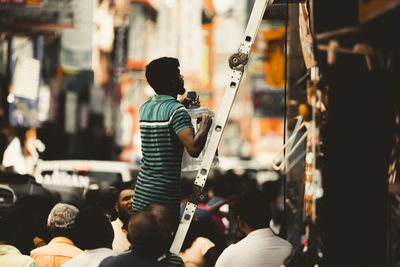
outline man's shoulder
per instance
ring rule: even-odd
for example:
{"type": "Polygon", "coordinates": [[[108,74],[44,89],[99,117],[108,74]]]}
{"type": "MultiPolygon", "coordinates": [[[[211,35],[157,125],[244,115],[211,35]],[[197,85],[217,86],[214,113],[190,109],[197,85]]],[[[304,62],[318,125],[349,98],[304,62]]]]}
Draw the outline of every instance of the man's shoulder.
{"type": "Polygon", "coordinates": [[[46,245],[35,249],[31,251],[30,255],[33,257],[41,255],[54,256],[59,256],[74,257],[82,253],[81,249],[72,244],[66,243],[50,243],[46,245]]]}
{"type": "Polygon", "coordinates": [[[157,110],[158,114],[163,114],[169,116],[170,116],[178,110],[186,110],[186,109],[183,104],[178,101],[177,99],[169,98],[168,99],[155,101],[151,100],[151,99],[142,104],[139,110],[139,112],[142,116],[146,116],[153,113],[155,109],[157,110]]]}
{"type": "Polygon", "coordinates": [[[173,110],[179,109],[181,108],[185,108],[183,104],[176,99],[169,99],[162,102],[162,107],[166,109],[173,110]]]}
{"type": "Polygon", "coordinates": [[[220,256],[218,258],[215,266],[218,267],[225,267],[232,266],[232,262],[234,262],[236,261],[236,257],[240,257],[241,255],[241,253],[237,253],[236,250],[236,244],[231,244],[231,245],[224,249],[220,256]]]}
{"type": "Polygon", "coordinates": [[[147,260],[142,260],[138,259],[131,253],[125,253],[115,256],[111,256],[106,258],[100,263],[99,267],[116,266],[142,266],[146,267],[157,266],[168,266],[161,263],[155,261],[147,260]]]}
{"type": "Polygon", "coordinates": [[[180,267],[184,267],[185,265],[182,259],[182,258],[177,255],[173,253],[168,253],[165,258],[160,261],[160,263],[170,265],[168,266],[180,267]]]}
{"type": "Polygon", "coordinates": [[[104,259],[103,260],[99,266],[114,266],[114,265],[123,263],[128,262],[134,260],[133,257],[134,256],[129,254],[131,253],[123,253],[121,254],[107,257],[104,259]]]}

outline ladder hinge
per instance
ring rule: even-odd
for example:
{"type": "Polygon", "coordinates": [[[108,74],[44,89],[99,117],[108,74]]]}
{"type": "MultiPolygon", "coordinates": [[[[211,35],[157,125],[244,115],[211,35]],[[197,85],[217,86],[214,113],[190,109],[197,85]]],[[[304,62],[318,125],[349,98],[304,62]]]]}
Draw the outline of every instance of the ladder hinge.
{"type": "Polygon", "coordinates": [[[197,205],[201,202],[203,202],[206,198],[206,193],[202,187],[198,185],[194,185],[193,189],[193,193],[191,194],[189,198],[189,202],[193,203],[193,204],[197,205]]]}
{"type": "Polygon", "coordinates": [[[236,70],[243,72],[244,70],[244,66],[247,64],[249,56],[245,53],[238,52],[234,54],[229,58],[229,65],[231,69],[236,70]]]}

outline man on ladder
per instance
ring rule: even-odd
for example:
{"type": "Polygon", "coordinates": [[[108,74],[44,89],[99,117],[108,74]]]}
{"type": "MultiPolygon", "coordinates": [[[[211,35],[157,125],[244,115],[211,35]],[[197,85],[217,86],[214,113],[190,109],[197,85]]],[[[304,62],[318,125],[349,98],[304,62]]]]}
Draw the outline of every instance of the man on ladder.
{"type": "Polygon", "coordinates": [[[164,57],[151,61],[146,68],[146,78],[151,87],[155,90],[156,95],[144,103],[139,110],[142,153],[141,170],[138,175],[132,207],[136,211],[141,210],[148,205],[154,203],[159,203],[168,207],[176,220],[178,226],[180,210],[180,181],[183,146],[187,149],[190,156],[197,157],[204,147],[211,124],[211,116],[202,114],[200,125],[195,135],[190,116],[182,103],[177,100],[177,94],[183,95],[185,91],[183,77],[180,73],[179,62],[176,58],[164,57]]]}
{"type": "Polygon", "coordinates": [[[227,120],[235,97],[244,71],[244,67],[247,63],[257,32],[265,11],[268,5],[271,0],[256,0],[251,13],[244,37],[239,47],[238,52],[232,55],[229,60],[229,64],[231,69],[229,81],[222,101],[221,106],[216,118],[215,126],[212,130],[212,134],[204,155],[203,160],[194,182],[193,193],[186,206],[176,235],[170,250],[173,253],[178,254],[180,250],[194,214],[197,206],[205,197],[205,193],[203,190],[210,168],[224,129],[227,120]]]}

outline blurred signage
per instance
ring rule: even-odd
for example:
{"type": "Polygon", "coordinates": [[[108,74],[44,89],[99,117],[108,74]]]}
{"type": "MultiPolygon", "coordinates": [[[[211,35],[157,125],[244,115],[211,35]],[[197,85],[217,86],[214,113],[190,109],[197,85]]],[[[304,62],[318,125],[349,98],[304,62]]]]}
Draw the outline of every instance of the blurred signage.
{"type": "Polygon", "coordinates": [[[194,75],[198,75],[201,69],[202,51],[202,23],[201,19],[202,9],[202,0],[184,0],[186,1],[181,1],[180,16],[181,21],[180,25],[180,41],[179,45],[180,49],[179,57],[182,71],[189,76],[194,75]]]}
{"type": "Polygon", "coordinates": [[[73,27],[73,22],[74,16],[72,8],[73,1],[69,0],[55,0],[51,1],[31,0],[7,0],[9,1],[2,0],[0,3],[0,16],[1,20],[0,29],[4,29],[6,31],[19,31],[42,30],[58,30],[73,27]]]}
{"type": "Polygon", "coordinates": [[[266,81],[269,86],[276,88],[283,88],[285,79],[285,69],[284,46],[284,40],[285,32],[284,27],[274,29],[270,29],[263,31],[263,36],[266,43],[266,47],[264,53],[265,58],[264,61],[264,69],[266,81]]]}
{"type": "Polygon", "coordinates": [[[146,40],[145,37],[146,21],[145,14],[145,10],[144,6],[138,3],[131,3],[130,16],[129,38],[127,56],[127,65],[128,69],[137,69],[139,70],[143,68],[144,64],[144,60],[145,44],[146,40]]]}
{"type": "Polygon", "coordinates": [[[159,11],[157,19],[158,35],[159,44],[158,48],[160,52],[159,51],[159,56],[177,57],[178,27],[178,11],[177,0],[169,0],[167,1],[162,1],[163,3],[159,11]]]}
{"type": "Polygon", "coordinates": [[[110,57],[109,53],[112,51],[114,39],[114,34],[113,17],[109,5],[108,1],[102,1],[95,10],[94,15],[94,20],[95,26],[94,35],[95,53],[93,53],[93,70],[95,74],[95,82],[100,85],[106,85],[110,78],[110,74],[109,69],[111,64],[110,57]]]}
{"type": "Polygon", "coordinates": [[[284,122],[282,118],[253,118],[251,122],[251,131],[250,138],[252,153],[254,155],[265,164],[270,166],[274,157],[275,157],[280,150],[283,143],[283,136],[284,122]]]}
{"type": "Polygon", "coordinates": [[[40,77],[40,61],[36,59],[28,57],[22,55],[18,57],[14,72],[13,89],[12,93],[16,96],[23,97],[32,100],[36,100],[38,96],[38,92],[40,77]]]}
{"type": "Polygon", "coordinates": [[[76,92],[68,91],[66,92],[65,109],[65,131],[70,134],[72,134],[76,133],[77,129],[77,125],[78,121],[77,117],[78,109],[78,95],[76,92]]]}
{"type": "Polygon", "coordinates": [[[271,89],[269,90],[261,90],[253,91],[253,95],[254,117],[283,117],[284,107],[284,90],[277,90],[271,89]]]}
{"type": "Polygon", "coordinates": [[[128,32],[129,28],[126,26],[122,26],[118,27],[115,27],[114,30],[115,39],[114,40],[114,48],[112,52],[114,75],[119,75],[123,74],[126,70],[127,52],[127,44],[128,32]]]}
{"type": "Polygon", "coordinates": [[[62,171],[56,171],[54,172],[45,172],[40,175],[36,176],[36,181],[39,183],[46,185],[52,185],[63,186],[72,187],[85,188],[89,187],[90,183],[90,177],[85,175],[80,175],[75,173],[71,173],[62,171]]]}
{"type": "Polygon", "coordinates": [[[10,93],[7,98],[9,104],[9,118],[10,124],[14,126],[37,127],[38,121],[38,99],[40,82],[43,39],[41,36],[33,40],[21,38],[13,38],[11,42],[11,49],[12,57],[11,68],[13,68],[13,75],[12,84],[10,88],[10,93]]]}
{"type": "Polygon", "coordinates": [[[39,100],[38,107],[38,120],[41,122],[43,122],[49,119],[50,109],[51,97],[50,88],[48,85],[44,84],[42,84],[40,90],[39,100]]]}
{"type": "Polygon", "coordinates": [[[92,69],[93,38],[93,21],[95,5],[95,0],[86,0],[84,1],[76,1],[73,9],[74,13],[74,29],[66,29],[61,32],[61,52],[60,57],[62,66],[65,70],[69,70],[92,69]]]}

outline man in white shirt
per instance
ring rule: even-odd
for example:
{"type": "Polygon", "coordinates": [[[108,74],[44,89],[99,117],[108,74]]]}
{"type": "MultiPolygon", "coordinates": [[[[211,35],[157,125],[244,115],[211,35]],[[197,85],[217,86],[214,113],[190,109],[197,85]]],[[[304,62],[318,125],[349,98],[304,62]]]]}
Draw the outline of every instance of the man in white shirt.
{"type": "Polygon", "coordinates": [[[118,196],[117,200],[115,204],[115,209],[118,215],[117,219],[111,222],[114,232],[114,239],[112,245],[113,251],[119,254],[128,251],[130,246],[130,243],[127,237],[127,225],[129,221],[130,217],[133,212],[132,202],[133,202],[134,191],[132,183],[128,182],[123,184],[120,188],[120,192],[118,196]]]}
{"type": "Polygon", "coordinates": [[[264,195],[259,191],[252,191],[245,193],[237,200],[232,209],[236,216],[238,221],[238,226],[240,230],[246,237],[235,244],[231,245],[222,252],[216,263],[215,267],[236,267],[248,266],[257,267],[280,267],[284,261],[290,254],[293,246],[285,240],[275,235],[268,226],[270,219],[269,204],[265,199],[264,195]]]}

